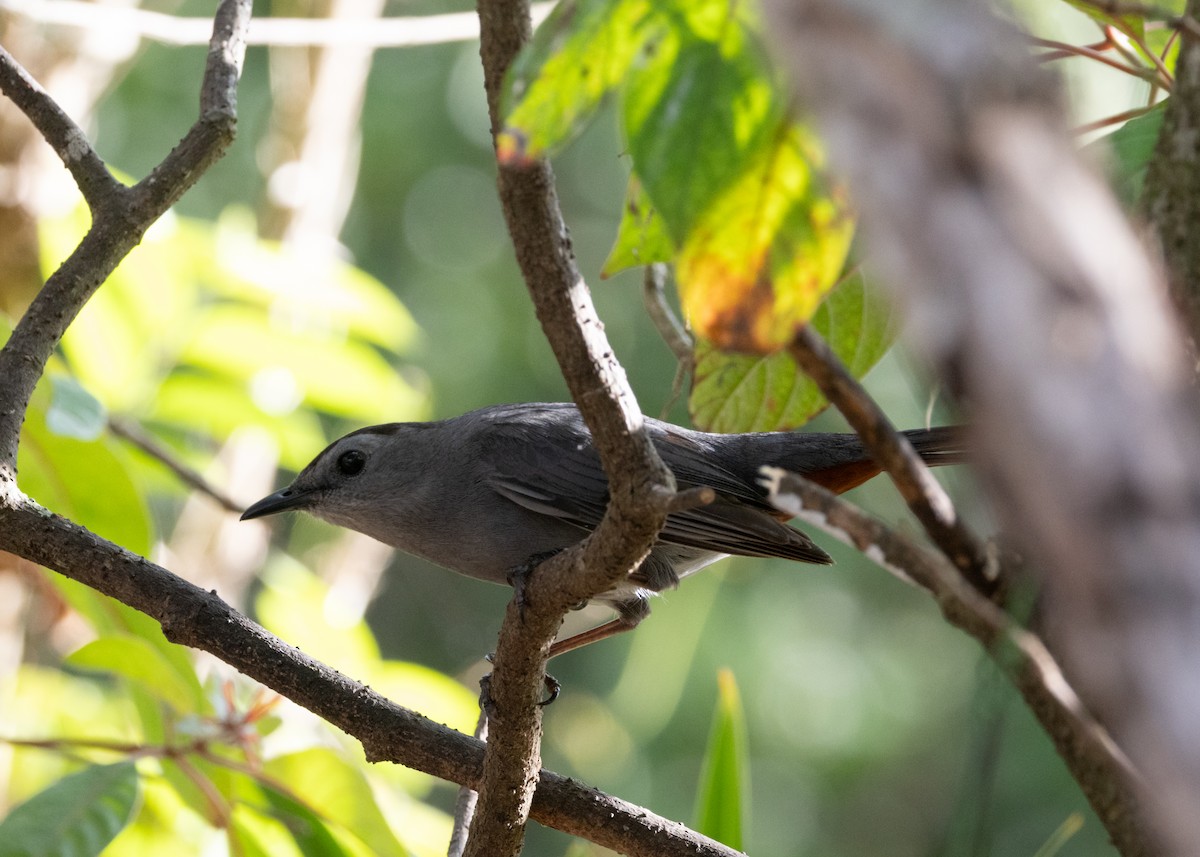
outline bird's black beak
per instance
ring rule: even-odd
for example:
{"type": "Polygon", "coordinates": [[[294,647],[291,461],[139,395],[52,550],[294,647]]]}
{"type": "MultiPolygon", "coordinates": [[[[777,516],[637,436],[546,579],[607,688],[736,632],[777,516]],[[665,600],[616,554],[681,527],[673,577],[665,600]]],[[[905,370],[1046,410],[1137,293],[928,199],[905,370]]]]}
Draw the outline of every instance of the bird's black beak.
{"type": "Polygon", "coordinates": [[[243,521],[261,517],[292,509],[302,508],[307,505],[308,493],[303,491],[297,491],[293,487],[289,487],[267,496],[256,502],[246,509],[239,519],[243,521]]]}

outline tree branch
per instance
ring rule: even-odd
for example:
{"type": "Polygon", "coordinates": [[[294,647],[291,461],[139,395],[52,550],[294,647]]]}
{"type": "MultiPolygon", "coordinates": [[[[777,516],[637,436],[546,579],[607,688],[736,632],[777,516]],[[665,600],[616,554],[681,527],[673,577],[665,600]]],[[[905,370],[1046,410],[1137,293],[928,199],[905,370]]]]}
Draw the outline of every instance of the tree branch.
{"type": "MultiPolygon", "coordinates": [[[[1200,128],[1200,37],[1191,33],[1182,39],[1176,64],[1177,82],[1167,103],[1156,150],[1147,170],[1142,205],[1161,245],[1170,274],[1169,281],[1172,297],[1190,333],[1194,350],[1200,343],[1200,155],[1196,143],[1200,128]]],[[[1189,0],[1186,13],[1190,17],[1200,16],[1200,0],[1189,0]]]]}
{"type": "MultiPolygon", "coordinates": [[[[216,596],[40,507],[14,490],[0,496],[0,547],[55,570],[158,620],[171,641],[206,651],[361,741],[368,760],[396,762],[452,782],[478,789],[483,765],[482,743],[401,707],[311,658],[264,630],[216,596]]],[[[545,770],[540,772],[530,815],[541,823],[634,857],[736,857],[739,853],[641,808],[545,770]]]]}
{"type": "MultiPolygon", "coordinates": [[[[533,576],[524,609],[510,603],[500,634],[489,693],[498,715],[490,724],[483,781],[466,854],[470,857],[505,857],[521,851],[525,818],[538,776],[542,711],[538,705],[549,646],[568,608],[612,587],[646,556],[668,513],[675,487],[672,474],[661,462],[644,428],[643,416],[609,344],[576,264],[555,193],[553,173],[545,161],[517,167],[499,166],[498,191],[518,261],[540,321],[571,392],[593,436],[610,485],[608,509],[599,527],[581,545],[542,564],[533,576]]],[[[502,129],[499,106],[503,75],[531,33],[528,0],[480,0],[481,52],[493,137],[502,129]]]]}
{"type": "Polygon", "coordinates": [[[806,325],[797,334],[789,347],[789,352],[803,371],[811,377],[825,396],[839,410],[862,439],[867,450],[893,481],[901,495],[930,537],[978,591],[986,593],[996,590],[996,581],[987,568],[987,555],[982,544],[957,513],[949,496],[903,435],[898,432],[879,406],[845,367],[811,325],[806,325]]]}
{"type": "Polygon", "coordinates": [[[947,621],[977,640],[1018,690],[1060,754],[1098,816],[1110,831],[1124,830],[1119,839],[1126,842],[1141,835],[1135,824],[1138,803],[1133,786],[1141,780],[1129,761],[1104,728],[1087,711],[1043,642],[1034,634],[1016,624],[1007,614],[963,579],[958,569],[936,553],[925,549],[817,484],[778,468],[764,467],[762,483],[768,490],[772,504],[853,547],[890,572],[926,590],[934,597],[947,621]]]}
{"type": "Polygon", "coordinates": [[[170,207],[231,144],[236,126],[236,86],[244,53],[244,34],[250,14],[250,0],[222,0],[216,15],[202,89],[200,117],[182,141],[146,179],[128,190],[113,180],[80,130],[57,107],[47,108],[48,96],[33,84],[6,53],[0,55],[4,92],[17,92],[16,102],[43,132],[73,172],[92,210],[93,223],[81,243],[45,284],[0,351],[0,377],[6,380],[0,391],[0,488],[15,481],[16,457],[20,431],[30,397],[55,346],[89,298],[140,240],[147,228],[170,207]]]}
{"type": "Polygon", "coordinates": [[[125,187],[113,177],[90,144],[84,132],[6,50],[0,45],[0,89],[31,121],[68,169],[93,213],[106,207],[110,199],[124,191],[125,187]]]}
{"type": "Polygon", "coordinates": [[[1006,530],[1043,569],[1047,609],[1059,628],[1062,660],[1077,689],[1145,778],[1140,794],[1149,819],[1134,813],[1125,825],[1102,818],[1123,855],[1155,854],[1152,820],[1169,853],[1194,854],[1200,839],[1200,746],[1194,738],[1194,702],[1200,693],[1200,457],[1200,409],[1160,280],[1106,186],[1078,162],[1051,79],[1033,66],[1021,36],[975,1],[929,0],[849,5],[831,0],[771,1],[767,29],[788,48],[779,55],[825,130],[831,164],[849,178],[877,270],[910,310],[910,339],[970,406],[974,458],[1006,530]]]}

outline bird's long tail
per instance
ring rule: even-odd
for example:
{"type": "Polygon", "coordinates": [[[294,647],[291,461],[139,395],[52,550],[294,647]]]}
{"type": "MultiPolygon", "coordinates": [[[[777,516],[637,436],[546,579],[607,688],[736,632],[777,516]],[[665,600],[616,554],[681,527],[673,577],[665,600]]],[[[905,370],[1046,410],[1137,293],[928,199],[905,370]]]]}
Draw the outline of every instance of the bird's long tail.
{"type": "Polygon", "coordinates": [[[959,464],[967,462],[965,435],[965,428],[961,426],[944,426],[927,429],[917,429],[902,431],[916,451],[929,466],[938,466],[959,464]]]}
{"type": "MultiPolygon", "coordinates": [[[[926,464],[932,467],[959,464],[967,461],[964,426],[946,426],[927,429],[915,429],[902,432],[926,464]]],[[[845,459],[830,466],[805,472],[806,477],[836,493],[841,493],[862,484],[882,471],[861,446],[861,442],[854,438],[852,447],[848,450],[845,459]]]]}

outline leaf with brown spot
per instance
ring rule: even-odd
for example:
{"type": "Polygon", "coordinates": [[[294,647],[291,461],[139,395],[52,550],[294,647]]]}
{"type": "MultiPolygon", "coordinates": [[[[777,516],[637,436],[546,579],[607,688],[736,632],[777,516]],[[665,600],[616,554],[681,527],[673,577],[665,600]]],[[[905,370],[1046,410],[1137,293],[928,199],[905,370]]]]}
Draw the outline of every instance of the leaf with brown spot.
{"type": "Polygon", "coordinates": [[[809,320],[844,269],[854,225],[841,194],[828,186],[821,172],[822,156],[811,131],[789,120],[780,125],[773,141],[732,185],[711,204],[685,240],[676,267],[684,312],[695,331],[723,350],[767,354],[785,346],[798,326],[809,320]]]}

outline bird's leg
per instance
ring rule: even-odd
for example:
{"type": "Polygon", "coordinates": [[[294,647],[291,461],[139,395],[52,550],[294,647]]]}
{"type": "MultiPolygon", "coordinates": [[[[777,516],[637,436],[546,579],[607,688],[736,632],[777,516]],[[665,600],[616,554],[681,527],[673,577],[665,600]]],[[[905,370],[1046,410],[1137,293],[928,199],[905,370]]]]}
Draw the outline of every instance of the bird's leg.
{"type": "Polygon", "coordinates": [[[550,648],[548,657],[551,658],[635,628],[651,611],[646,597],[637,597],[615,605],[619,615],[614,619],[600,625],[555,642],[550,648]]]}
{"type": "Polygon", "coordinates": [[[562,550],[552,550],[533,554],[522,563],[510,569],[506,574],[506,580],[512,587],[514,591],[514,600],[523,621],[527,602],[525,592],[528,579],[535,568],[562,550]]]}

